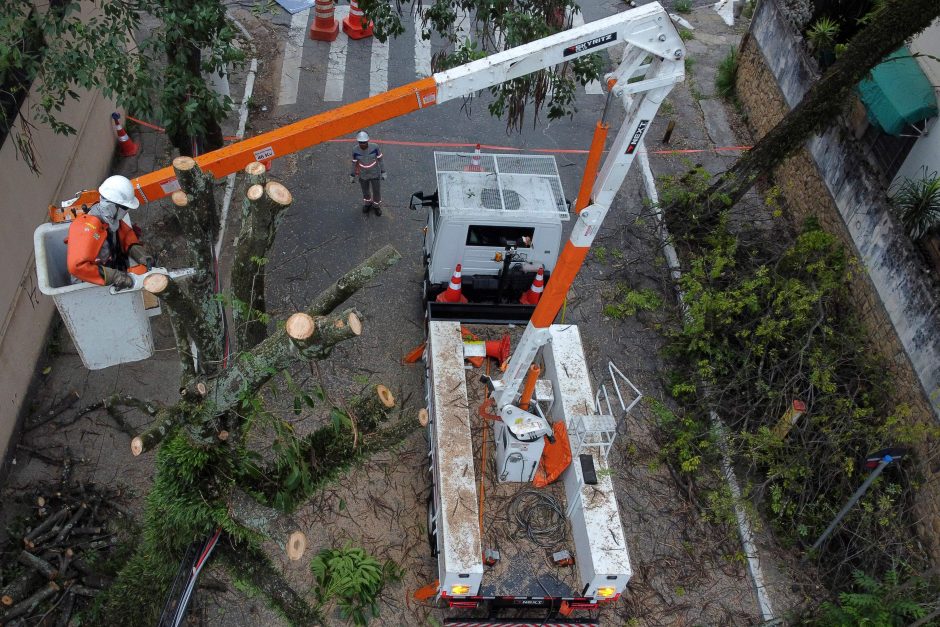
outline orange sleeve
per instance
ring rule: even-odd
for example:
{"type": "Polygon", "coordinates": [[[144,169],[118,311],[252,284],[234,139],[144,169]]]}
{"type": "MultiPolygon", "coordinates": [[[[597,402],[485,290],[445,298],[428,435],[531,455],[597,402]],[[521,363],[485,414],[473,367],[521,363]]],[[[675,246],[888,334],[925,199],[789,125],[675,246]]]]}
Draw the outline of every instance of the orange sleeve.
{"type": "Polygon", "coordinates": [[[100,267],[96,260],[106,235],[96,219],[83,216],[72,221],[69,230],[67,252],[67,267],[70,274],[83,281],[99,285],[104,285],[104,278],[100,267]],[[93,235],[97,233],[99,236],[98,240],[93,235]]]}
{"type": "Polygon", "coordinates": [[[136,244],[140,243],[138,238],[132,227],[128,226],[124,221],[120,221],[119,224],[118,236],[123,252],[126,254],[130,247],[136,244]]]}

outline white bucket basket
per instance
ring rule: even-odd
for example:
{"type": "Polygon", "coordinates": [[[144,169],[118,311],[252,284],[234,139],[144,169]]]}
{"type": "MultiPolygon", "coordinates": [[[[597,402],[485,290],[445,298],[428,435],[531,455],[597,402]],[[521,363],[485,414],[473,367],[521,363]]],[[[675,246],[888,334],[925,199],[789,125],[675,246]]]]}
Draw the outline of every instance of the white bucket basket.
{"type": "Polygon", "coordinates": [[[47,223],[38,227],[34,233],[34,245],[38,283],[41,293],[52,297],[86,369],[96,370],[115,365],[146,359],[153,355],[154,350],[151,327],[143,298],[141,277],[135,276],[135,287],[111,295],[111,288],[83,282],[73,284],[66,263],[69,223],[47,223]]]}

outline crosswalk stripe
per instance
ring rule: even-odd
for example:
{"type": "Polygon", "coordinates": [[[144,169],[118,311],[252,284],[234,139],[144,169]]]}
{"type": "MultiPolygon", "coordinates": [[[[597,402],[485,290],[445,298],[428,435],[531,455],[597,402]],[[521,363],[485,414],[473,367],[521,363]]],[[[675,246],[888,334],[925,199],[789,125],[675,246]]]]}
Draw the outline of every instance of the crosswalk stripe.
{"type": "Polygon", "coordinates": [[[300,76],[304,43],[310,10],[309,8],[293,15],[291,19],[289,34],[286,42],[282,65],[282,69],[278,101],[278,105],[291,105],[296,103],[300,76]]]}
{"type": "Polygon", "coordinates": [[[431,75],[431,43],[430,39],[426,40],[422,38],[422,18],[419,11],[415,18],[415,68],[416,76],[420,78],[424,78],[431,75]]]}
{"type": "Polygon", "coordinates": [[[369,93],[370,97],[388,91],[388,85],[389,40],[383,43],[373,36],[372,41],[370,75],[370,89],[369,93]]]}
{"type": "MultiPolygon", "coordinates": [[[[590,81],[585,87],[585,92],[590,95],[601,95],[604,93],[600,81],[590,81]]],[[[571,14],[572,28],[575,28],[584,25],[585,21],[582,12],[579,12],[571,14]]]]}
{"type": "MultiPolygon", "coordinates": [[[[343,97],[348,39],[347,35],[340,29],[337,39],[331,42],[328,59],[326,79],[323,100],[327,102],[341,102],[343,97]]],[[[336,6],[335,11],[335,19],[340,22],[345,18],[349,10],[349,6],[336,6]]]]}

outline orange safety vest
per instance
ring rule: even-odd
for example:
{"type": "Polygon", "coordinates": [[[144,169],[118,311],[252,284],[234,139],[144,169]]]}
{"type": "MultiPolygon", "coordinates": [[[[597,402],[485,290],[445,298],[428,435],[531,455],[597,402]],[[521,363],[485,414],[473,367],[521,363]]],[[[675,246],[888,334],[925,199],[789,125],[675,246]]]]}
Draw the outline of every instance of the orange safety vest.
{"type": "MultiPolygon", "coordinates": [[[[95,216],[85,214],[78,217],[71,223],[67,240],[67,267],[70,274],[83,281],[100,285],[105,285],[102,261],[97,258],[108,237],[109,231],[107,224],[95,216]]],[[[121,250],[125,255],[130,247],[140,242],[133,229],[121,220],[118,230],[117,239],[121,250]]],[[[129,273],[140,274],[146,272],[146,266],[136,265],[128,269],[129,273]]],[[[113,260],[117,251],[112,251],[113,260]]]]}

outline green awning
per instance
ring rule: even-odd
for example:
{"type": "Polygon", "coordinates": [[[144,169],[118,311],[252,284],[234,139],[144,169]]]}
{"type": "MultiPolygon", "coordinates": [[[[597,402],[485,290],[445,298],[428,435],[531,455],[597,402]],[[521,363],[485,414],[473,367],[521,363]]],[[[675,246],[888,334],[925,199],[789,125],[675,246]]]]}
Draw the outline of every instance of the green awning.
{"type": "Polygon", "coordinates": [[[908,48],[904,46],[887,57],[884,61],[874,68],[869,76],[858,85],[860,96],[867,109],[869,120],[888,134],[897,136],[902,133],[907,124],[919,123],[938,114],[937,100],[935,90],[908,48]]]}

